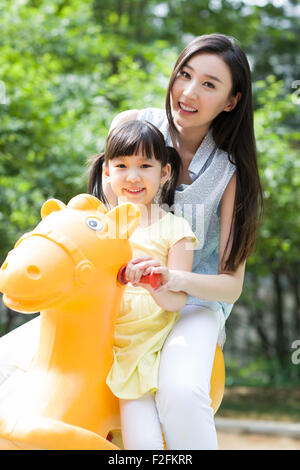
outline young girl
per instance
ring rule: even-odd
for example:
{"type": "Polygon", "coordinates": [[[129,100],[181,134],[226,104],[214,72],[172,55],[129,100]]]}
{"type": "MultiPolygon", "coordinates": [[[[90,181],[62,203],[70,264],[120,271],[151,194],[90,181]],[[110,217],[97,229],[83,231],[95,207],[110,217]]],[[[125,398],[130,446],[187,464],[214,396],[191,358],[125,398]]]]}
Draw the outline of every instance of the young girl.
{"type": "MultiPolygon", "coordinates": [[[[155,267],[156,271],[164,274],[165,283],[160,291],[184,292],[188,294],[188,301],[162,349],[156,403],[165,436],[168,449],[217,449],[218,444],[209,394],[211,373],[216,344],[234,303],[241,295],[246,260],[253,250],[258,221],[258,214],[262,192],[258,173],[253,126],[253,116],[250,69],[245,54],[232,39],[218,33],[198,37],[186,46],[178,58],[170,78],[166,99],[166,110],[153,108],[125,111],[114,119],[111,128],[127,120],[145,119],[158,127],[164,135],[167,144],[178,150],[182,164],[176,186],[174,202],[177,208],[185,208],[184,213],[192,222],[192,228],[203,248],[195,251],[192,273],[168,267],[155,267]],[[203,224],[199,224],[199,214],[203,216],[203,224]]],[[[103,180],[103,187],[111,205],[115,204],[116,200],[103,180]]]]}
{"type": "Polygon", "coordinates": [[[133,258],[127,266],[125,277],[131,282],[125,290],[115,330],[114,361],[106,382],[114,394],[120,398],[120,406],[123,440],[125,449],[164,449],[160,423],[155,404],[155,393],[158,387],[158,372],[162,345],[178,318],[179,312],[186,303],[187,295],[180,291],[175,292],[166,290],[159,292],[140,282],[141,276],[149,273],[153,267],[166,266],[170,269],[187,272],[192,270],[193,254],[193,243],[196,239],[186,220],[162,209],[161,204],[173,205],[174,191],[180,168],[180,158],[174,149],[166,147],[163,136],[158,129],[148,122],[135,120],[128,122],[112,130],[108,137],[104,155],[97,155],[92,158],[89,179],[89,191],[106,203],[102,188],[102,176],[120,202],[133,202],[141,207],[141,217],[140,224],[129,240],[133,250],[133,258]]]}

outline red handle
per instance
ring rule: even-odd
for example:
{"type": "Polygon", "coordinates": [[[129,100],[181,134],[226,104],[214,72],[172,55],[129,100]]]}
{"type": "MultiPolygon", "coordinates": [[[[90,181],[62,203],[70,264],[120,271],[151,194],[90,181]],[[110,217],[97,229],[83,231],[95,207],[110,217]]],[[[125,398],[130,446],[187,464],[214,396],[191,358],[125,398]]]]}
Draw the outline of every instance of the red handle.
{"type": "MultiPolygon", "coordinates": [[[[150,284],[150,285],[153,289],[157,289],[161,284],[161,274],[152,272],[149,274],[141,277],[140,282],[146,284],[150,284]]],[[[125,275],[126,265],[125,265],[120,268],[120,269],[117,276],[117,280],[122,284],[126,284],[129,282],[125,279],[125,275]]]]}

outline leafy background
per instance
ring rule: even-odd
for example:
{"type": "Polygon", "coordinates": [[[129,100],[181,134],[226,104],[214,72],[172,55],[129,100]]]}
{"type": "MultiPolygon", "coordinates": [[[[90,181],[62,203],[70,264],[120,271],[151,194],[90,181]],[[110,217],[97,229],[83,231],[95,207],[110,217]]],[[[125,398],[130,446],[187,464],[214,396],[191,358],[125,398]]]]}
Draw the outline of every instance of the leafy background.
{"type": "MultiPolygon", "coordinates": [[[[252,69],[255,106],[255,124],[260,172],[264,189],[265,209],[254,254],[248,261],[243,294],[235,306],[227,324],[227,341],[224,349],[227,372],[227,391],[234,390],[222,405],[221,413],[258,412],[261,404],[266,406],[261,411],[300,420],[299,397],[300,365],[292,361],[295,341],[300,339],[300,145],[300,58],[299,54],[300,8],[297,0],[276,1],[258,0],[170,0],[166,1],[148,0],[0,0],[0,258],[1,262],[21,234],[31,229],[38,222],[41,204],[51,196],[66,202],[76,194],[86,190],[87,157],[101,150],[112,118],[121,110],[151,106],[163,107],[166,87],[177,55],[185,44],[196,35],[219,32],[235,37],[246,51],[252,69]],[[250,389],[248,401],[237,392],[250,389]],[[273,390],[273,400],[268,396],[260,391],[273,390]]],[[[1,303],[0,308],[0,333],[4,334],[29,318],[10,311],[1,303]]]]}

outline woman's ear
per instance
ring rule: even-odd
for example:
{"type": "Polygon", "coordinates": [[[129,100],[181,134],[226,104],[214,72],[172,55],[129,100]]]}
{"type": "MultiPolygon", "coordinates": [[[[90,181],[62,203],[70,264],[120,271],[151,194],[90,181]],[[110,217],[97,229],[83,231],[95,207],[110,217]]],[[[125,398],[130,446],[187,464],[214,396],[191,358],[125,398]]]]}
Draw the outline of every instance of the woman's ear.
{"type": "Polygon", "coordinates": [[[240,100],[242,96],[241,92],[238,92],[235,96],[231,96],[228,104],[224,109],[224,111],[229,112],[233,110],[236,106],[237,104],[240,100]]]}
{"type": "Polygon", "coordinates": [[[170,163],[168,163],[162,168],[160,184],[162,185],[163,184],[170,178],[171,171],[171,167],[170,163]]]}

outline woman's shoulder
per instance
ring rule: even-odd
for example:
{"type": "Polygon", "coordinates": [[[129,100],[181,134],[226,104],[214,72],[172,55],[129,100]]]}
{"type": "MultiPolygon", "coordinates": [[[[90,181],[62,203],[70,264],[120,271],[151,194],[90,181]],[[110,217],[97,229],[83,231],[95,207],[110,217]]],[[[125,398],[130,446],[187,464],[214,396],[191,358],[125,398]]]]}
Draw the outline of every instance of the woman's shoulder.
{"type": "Polygon", "coordinates": [[[138,109],[130,109],[132,110],[127,110],[120,113],[116,115],[112,121],[110,128],[110,130],[124,123],[125,122],[133,120],[136,120],[138,115],[139,111],[138,109]]]}
{"type": "Polygon", "coordinates": [[[159,128],[167,121],[166,113],[164,109],[159,108],[149,107],[150,108],[138,109],[133,109],[124,111],[115,116],[112,122],[110,128],[110,132],[114,128],[122,124],[131,120],[143,120],[151,122],[154,125],[159,128]]]}

